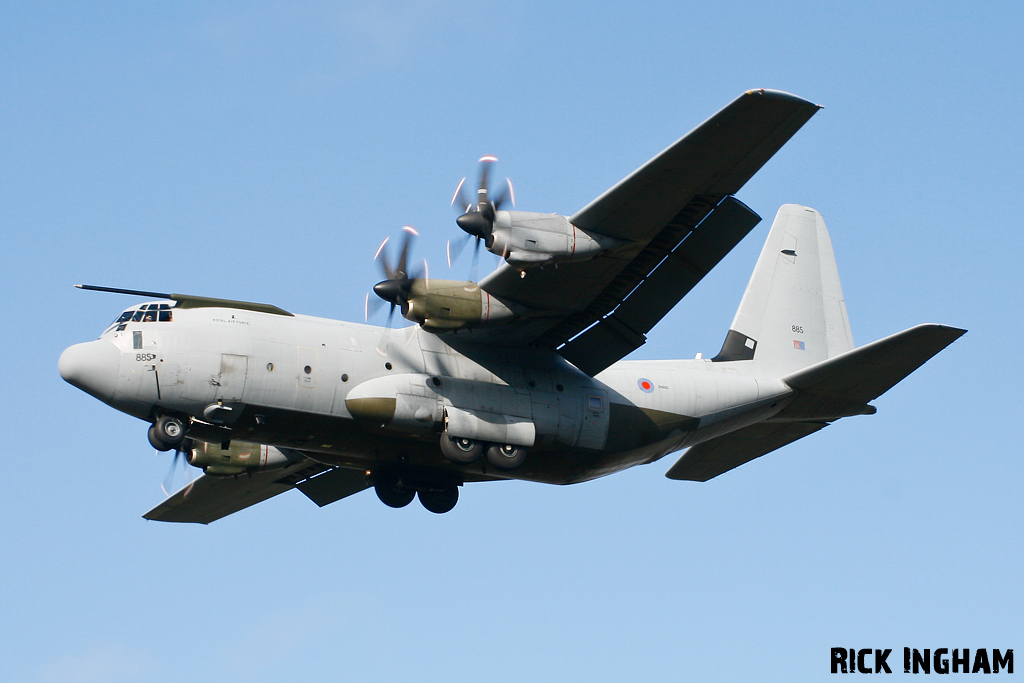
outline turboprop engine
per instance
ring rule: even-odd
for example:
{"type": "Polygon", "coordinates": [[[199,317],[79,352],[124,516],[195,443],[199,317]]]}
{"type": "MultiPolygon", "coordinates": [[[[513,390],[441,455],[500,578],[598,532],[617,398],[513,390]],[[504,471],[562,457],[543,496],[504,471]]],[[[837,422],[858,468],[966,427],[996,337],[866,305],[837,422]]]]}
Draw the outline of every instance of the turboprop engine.
{"type": "Polygon", "coordinates": [[[507,187],[501,189],[492,200],[488,185],[490,168],[498,159],[490,155],[480,158],[480,176],[476,200],[472,201],[463,194],[464,178],[459,184],[452,199],[452,205],[465,212],[455,220],[460,228],[469,235],[476,238],[477,244],[482,240],[487,250],[503,258],[513,267],[522,271],[531,266],[542,266],[546,264],[587,260],[606,250],[613,249],[624,244],[622,240],[598,234],[591,234],[575,226],[564,215],[501,210],[501,206],[509,201],[515,206],[514,192],[511,180],[506,179],[507,187]]]}
{"type": "Polygon", "coordinates": [[[565,216],[517,211],[496,211],[492,225],[484,238],[484,246],[489,251],[504,258],[511,266],[519,268],[556,263],[588,260],[602,252],[622,245],[624,241],[597,234],[590,234],[572,224],[565,216]]]}
{"type": "Polygon", "coordinates": [[[403,317],[428,329],[441,330],[455,329],[499,323],[512,319],[514,313],[509,307],[480,288],[478,284],[471,281],[458,281],[427,279],[392,279],[381,282],[374,286],[374,292],[383,299],[401,307],[403,317]]]}
{"type": "Polygon", "coordinates": [[[281,469],[294,460],[275,447],[238,441],[232,441],[226,444],[220,444],[195,441],[186,456],[190,465],[204,470],[208,476],[229,476],[249,472],[281,469]]]}
{"type": "MultiPolygon", "coordinates": [[[[483,290],[475,282],[432,279],[426,277],[426,264],[415,273],[409,263],[409,254],[413,239],[419,233],[409,225],[403,228],[403,240],[396,258],[392,260],[385,249],[389,239],[384,239],[374,258],[379,259],[386,279],[374,285],[373,290],[377,296],[391,304],[389,319],[395,308],[399,308],[403,317],[430,330],[450,330],[505,322],[515,315],[511,308],[483,290]]],[[[371,302],[367,298],[367,313],[371,302]]]]}

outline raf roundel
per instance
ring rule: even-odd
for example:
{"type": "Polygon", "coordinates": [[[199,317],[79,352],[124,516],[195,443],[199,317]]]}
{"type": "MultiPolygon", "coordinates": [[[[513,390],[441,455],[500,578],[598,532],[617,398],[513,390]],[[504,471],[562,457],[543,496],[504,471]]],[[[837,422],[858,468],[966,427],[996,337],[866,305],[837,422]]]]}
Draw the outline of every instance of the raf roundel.
{"type": "Polygon", "coordinates": [[[638,386],[643,392],[648,394],[653,393],[654,389],[653,383],[648,379],[644,378],[640,378],[637,382],[638,386]]]}

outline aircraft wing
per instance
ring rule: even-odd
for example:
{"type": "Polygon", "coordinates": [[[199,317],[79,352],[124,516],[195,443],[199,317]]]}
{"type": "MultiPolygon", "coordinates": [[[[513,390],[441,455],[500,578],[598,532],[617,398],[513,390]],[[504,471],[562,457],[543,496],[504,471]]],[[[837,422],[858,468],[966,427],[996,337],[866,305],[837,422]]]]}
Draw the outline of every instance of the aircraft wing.
{"type": "Polygon", "coordinates": [[[158,521],[207,524],[292,489],[297,488],[321,507],[368,488],[364,470],[332,468],[304,458],[302,460],[279,470],[240,475],[232,477],[211,477],[204,474],[142,516],[146,519],[158,521]]]}
{"type": "Polygon", "coordinates": [[[498,298],[536,312],[513,325],[480,332],[479,339],[491,338],[502,344],[528,344],[556,350],[586,373],[594,375],[646,342],[645,334],[751,230],[761,218],[732,196],[820,107],[790,94],[768,90],[750,90],[575,214],[570,221],[581,229],[623,240],[624,245],[607,251],[594,259],[527,271],[526,276],[504,263],[480,283],[483,290],[498,298]]]}

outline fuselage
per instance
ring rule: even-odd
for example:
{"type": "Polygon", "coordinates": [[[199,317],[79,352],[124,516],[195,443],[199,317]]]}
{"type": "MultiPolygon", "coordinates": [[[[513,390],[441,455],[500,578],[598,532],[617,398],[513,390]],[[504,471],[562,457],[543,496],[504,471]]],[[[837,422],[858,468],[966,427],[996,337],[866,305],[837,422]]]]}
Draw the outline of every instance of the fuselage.
{"type": "Polygon", "coordinates": [[[551,351],[465,344],[456,335],[439,336],[414,326],[398,330],[300,315],[283,315],[231,308],[178,308],[165,302],[132,307],[95,341],[73,346],[61,356],[60,371],[68,381],[122,412],[152,422],[165,413],[189,419],[189,436],[207,442],[243,441],[297,450],[323,464],[371,469],[382,464],[434,470],[463,481],[510,478],[562,484],[587,480],[659,458],[668,453],[770,417],[784,407],[792,393],[783,381],[744,375],[744,363],[716,363],[704,359],[617,363],[592,379],[551,351]],[[460,464],[445,459],[437,442],[446,424],[457,416],[502,416],[511,430],[529,429],[529,456],[520,468],[501,472],[483,462],[460,464]]]}

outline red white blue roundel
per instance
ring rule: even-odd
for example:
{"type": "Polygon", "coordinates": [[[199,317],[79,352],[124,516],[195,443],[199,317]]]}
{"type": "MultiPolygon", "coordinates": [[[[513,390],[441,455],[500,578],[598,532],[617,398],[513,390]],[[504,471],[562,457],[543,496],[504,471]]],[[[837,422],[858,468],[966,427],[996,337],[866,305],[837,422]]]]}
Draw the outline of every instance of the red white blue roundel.
{"type": "Polygon", "coordinates": [[[654,392],[654,385],[649,379],[645,378],[640,378],[637,382],[639,389],[644,392],[649,394],[654,392]]]}

